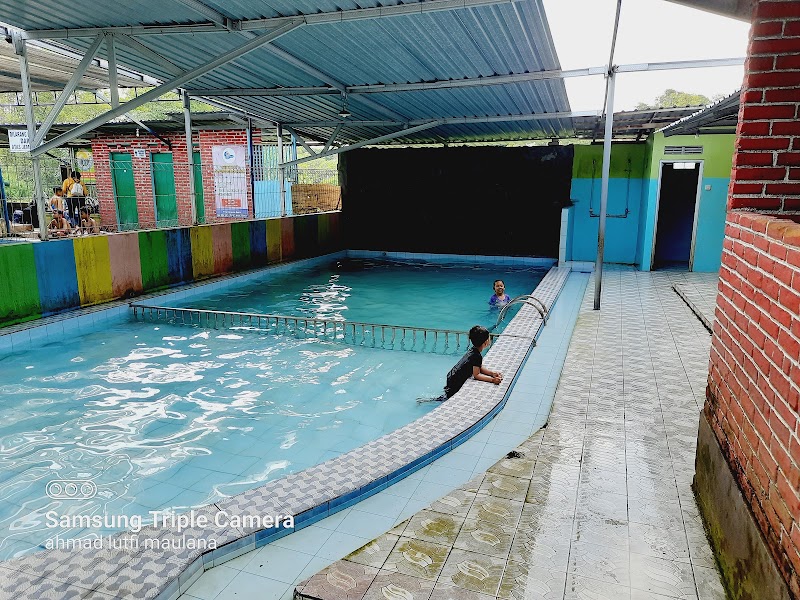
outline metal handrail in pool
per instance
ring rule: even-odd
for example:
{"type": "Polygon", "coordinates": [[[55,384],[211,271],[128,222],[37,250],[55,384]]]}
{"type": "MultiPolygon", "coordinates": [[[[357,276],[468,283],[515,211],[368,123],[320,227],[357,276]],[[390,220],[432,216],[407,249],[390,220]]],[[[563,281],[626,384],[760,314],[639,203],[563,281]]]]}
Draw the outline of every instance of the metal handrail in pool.
{"type": "Polygon", "coordinates": [[[546,325],[548,310],[545,304],[540,300],[531,294],[527,294],[518,296],[509,301],[501,310],[494,328],[500,325],[511,305],[522,302],[534,307],[539,313],[542,319],[544,325],[546,325]]]}
{"type": "MultiPolygon", "coordinates": [[[[468,333],[462,331],[349,321],[292,316],[170,307],[130,303],[134,318],[138,319],[216,328],[233,328],[243,330],[254,330],[298,337],[315,337],[343,343],[389,349],[446,354],[453,354],[465,351],[469,345],[468,333]]],[[[493,342],[502,334],[490,333],[493,342]]]]}

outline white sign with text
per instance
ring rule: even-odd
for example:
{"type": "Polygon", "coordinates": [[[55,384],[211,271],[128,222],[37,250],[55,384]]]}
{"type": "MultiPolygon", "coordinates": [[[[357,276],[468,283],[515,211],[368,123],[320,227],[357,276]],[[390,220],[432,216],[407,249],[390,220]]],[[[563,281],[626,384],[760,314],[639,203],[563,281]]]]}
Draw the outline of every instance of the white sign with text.
{"type": "Polygon", "coordinates": [[[8,129],[9,148],[10,152],[15,152],[19,153],[26,152],[26,153],[30,151],[30,143],[27,129],[8,129]]]}

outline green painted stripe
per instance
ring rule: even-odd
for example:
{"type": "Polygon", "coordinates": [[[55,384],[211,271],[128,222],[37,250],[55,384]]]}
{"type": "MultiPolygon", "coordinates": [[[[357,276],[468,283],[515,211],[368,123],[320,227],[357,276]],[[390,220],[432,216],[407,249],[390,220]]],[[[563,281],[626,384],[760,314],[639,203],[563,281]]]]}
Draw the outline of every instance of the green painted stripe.
{"type": "Polygon", "coordinates": [[[166,233],[162,231],[146,231],[139,233],[139,249],[143,289],[147,291],[161,288],[170,285],[166,233]]]}
{"type": "Polygon", "coordinates": [[[233,266],[234,270],[248,269],[252,264],[250,242],[250,222],[235,222],[231,224],[231,238],[233,258],[233,266]]]}
{"type": "Polygon", "coordinates": [[[30,243],[23,244],[11,244],[0,247],[0,322],[7,325],[37,317],[41,314],[41,307],[34,254],[34,245],[30,243]]]}
{"type": "MultiPolygon", "coordinates": [[[[615,178],[642,178],[645,171],[647,143],[614,143],[611,150],[610,177],[615,178]]],[[[573,178],[590,178],[601,179],[602,173],[603,145],[576,145],[574,149],[573,170],[573,178]]]]}

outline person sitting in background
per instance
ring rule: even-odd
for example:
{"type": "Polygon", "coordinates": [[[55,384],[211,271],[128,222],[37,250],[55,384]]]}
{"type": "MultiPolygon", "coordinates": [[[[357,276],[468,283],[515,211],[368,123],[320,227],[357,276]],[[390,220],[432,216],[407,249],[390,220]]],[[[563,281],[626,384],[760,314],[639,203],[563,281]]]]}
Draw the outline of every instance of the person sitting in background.
{"type": "Polygon", "coordinates": [[[494,293],[488,302],[491,307],[502,307],[509,303],[511,299],[508,294],[506,294],[503,280],[498,279],[493,283],[494,293]]]}
{"type": "Polygon", "coordinates": [[[53,237],[65,237],[69,235],[71,231],[71,227],[68,221],[64,218],[63,211],[57,210],[48,227],[53,237]]]}
{"type": "Polygon", "coordinates": [[[57,211],[61,211],[63,213],[65,207],[63,195],[63,191],[61,187],[53,187],[53,194],[49,201],[49,205],[54,215],[57,211]]]}
{"type": "Polygon", "coordinates": [[[86,234],[99,233],[99,228],[96,222],[91,218],[87,208],[80,209],[80,220],[78,228],[76,231],[80,234],[86,234]]]}

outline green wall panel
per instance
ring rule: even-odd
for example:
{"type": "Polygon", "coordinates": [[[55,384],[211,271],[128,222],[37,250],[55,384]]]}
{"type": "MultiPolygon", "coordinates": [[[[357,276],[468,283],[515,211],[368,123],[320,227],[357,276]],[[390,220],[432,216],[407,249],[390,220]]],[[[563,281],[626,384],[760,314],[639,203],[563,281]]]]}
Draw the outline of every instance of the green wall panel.
{"type": "Polygon", "coordinates": [[[142,285],[144,290],[152,290],[170,285],[168,262],[168,255],[166,233],[162,231],[148,231],[139,233],[139,248],[142,277],[142,285]]]}
{"type": "Polygon", "coordinates": [[[33,243],[11,244],[0,247],[0,322],[9,324],[29,319],[38,316],[41,312],[33,243]]]}
{"type": "Polygon", "coordinates": [[[659,173],[659,165],[662,160],[675,161],[684,161],[703,160],[703,177],[714,178],[730,178],[731,173],[735,139],[735,134],[727,134],[691,136],[673,136],[665,138],[663,133],[657,133],[652,136],[652,157],[649,165],[647,177],[657,180],[659,173]],[[702,146],[703,150],[702,154],[680,155],[671,154],[667,156],[663,153],[665,146],[702,146]]]}
{"type": "MultiPolygon", "coordinates": [[[[647,143],[616,143],[612,146],[609,178],[630,178],[635,179],[643,177],[647,153],[647,143]]],[[[576,145],[574,149],[573,168],[573,179],[583,178],[588,179],[601,179],[602,173],[603,145],[576,145]]]]}
{"type": "Polygon", "coordinates": [[[251,222],[236,222],[231,224],[231,239],[233,258],[233,266],[234,270],[238,270],[250,268],[252,264],[250,244],[251,226],[251,222]]]}

